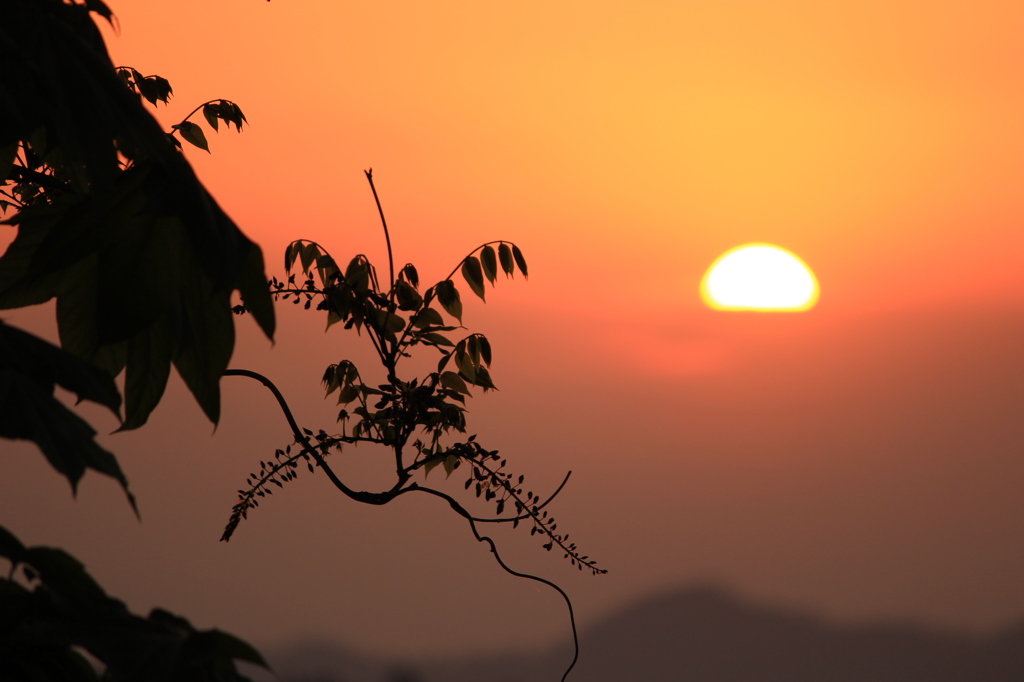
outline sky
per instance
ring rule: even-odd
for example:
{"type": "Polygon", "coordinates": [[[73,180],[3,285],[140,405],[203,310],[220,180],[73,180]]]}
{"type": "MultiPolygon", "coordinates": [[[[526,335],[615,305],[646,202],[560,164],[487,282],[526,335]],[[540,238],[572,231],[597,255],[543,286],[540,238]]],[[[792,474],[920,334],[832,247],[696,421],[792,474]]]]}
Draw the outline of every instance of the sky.
{"type": "MultiPolygon", "coordinates": [[[[215,198],[263,249],[269,274],[281,276],[283,248],[294,238],[315,239],[342,262],[361,252],[383,268],[387,253],[364,170],[373,167],[399,264],[413,260],[427,283],[444,277],[473,247],[495,238],[516,242],[529,260],[530,278],[499,281],[484,303],[467,300],[465,323],[492,339],[496,392],[474,397],[469,417],[472,430],[543,495],[574,473],[552,508],[562,528],[611,573],[598,577],[580,574],[523,532],[495,534],[508,564],[560,582],[573,597],[581,626],[635,599],[693,583],[714,583],[766,602],[804,607],[840,620],[901,620],[984,632],[1024,618],[1024,268],[1024,131],[1024,44],[1019,39],[1024,5],[1014,2],[676,0],[672,2],[304,2],[111,0],[120,30],[103,29],[115,62],[170,79],[175,97],[155,114],[168,127],[207,99],[238,101],[251,124],[240,132],[207,133],[212,153],[184,150],[215,198]],[[821,284],[820,302],[802,314],[710,311],[698,296],[701,277],[718,255],[747,241],[779,244],[806,261],[821,284]]],[[[375,509],[344,499],[321,477],[302,477],[254,512],[228,544],[216,542],[247,473],[290,438],[270,395],[241,378],[225,378],[222,422],[214,429],[176,378],[147,426],[100,440],[119,456],[141,506],[139,524],[112,481],[87,475],[76,500],[30,445],[3,445],[16,456],[0,481],[0,516],[28,543],[62,545],[80,557],[108,590],[142,612],[157,604],[267,646],[308,636],[397,655],[444,654],[532,645],[568,635],[558,595],[504,574],[443,502],[406,499],[375,509]]],[[[366,340],[324,328],[318,315],[281,305],[273,346],[244,318],[232,365],[261,371],[279,384],[304,426],[332,430],[335,409],[318,384],[325,366],[347,357],[368,367],[366,340]]],[[[366,451],[337,466],[367,486],[388,480],[377,453],[366,451]]],[[[5,319],[53,336],[52,308],[9,313],[5,319]]],[[[104,434],[118,425],[87,405],[81,409],[104,434]]]]}

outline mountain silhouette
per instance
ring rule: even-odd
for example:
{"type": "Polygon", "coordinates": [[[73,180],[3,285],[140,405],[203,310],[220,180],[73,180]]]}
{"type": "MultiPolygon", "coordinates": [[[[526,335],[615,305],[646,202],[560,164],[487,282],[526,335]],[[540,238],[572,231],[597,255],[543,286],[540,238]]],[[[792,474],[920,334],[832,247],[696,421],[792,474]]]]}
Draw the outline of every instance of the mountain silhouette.
{"type": "MultiPolygon", "coordinates": [[[[697,588],[644,600],[609,617],[581,634],[581,659],[568,679],[578,682],[962,682],[1021,682],[1024,678],[1024,622],[991,636],[981,637],[911,625],[881,624],[841,625],[793,611],[751,604],[716,588],[697,588]]],[[[571,648],[565,643],[546,651],[443,660],[388,662],[323,645],[309,644],[287,650],[271,660],[284,682],[522,682],[557,681],[571,656],[571,648]]]]}

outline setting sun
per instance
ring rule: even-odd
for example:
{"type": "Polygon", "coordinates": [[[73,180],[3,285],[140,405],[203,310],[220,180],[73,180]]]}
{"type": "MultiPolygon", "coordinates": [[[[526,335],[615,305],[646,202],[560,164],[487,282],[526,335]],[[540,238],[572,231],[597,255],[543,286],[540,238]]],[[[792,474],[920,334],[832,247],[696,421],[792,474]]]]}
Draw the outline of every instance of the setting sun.
{"type": "Polygon", "coordinates": [[[747,244],[732,249],[718,258],[707,271],[701,283],[701,295],[707,305],[715,309],[732,311],[747,310],[767,312],[791,312],[807,310],[816,304],[819,293],[818,282],[808,266],[796,255],[782,248],[768,244],[747,244]]]}

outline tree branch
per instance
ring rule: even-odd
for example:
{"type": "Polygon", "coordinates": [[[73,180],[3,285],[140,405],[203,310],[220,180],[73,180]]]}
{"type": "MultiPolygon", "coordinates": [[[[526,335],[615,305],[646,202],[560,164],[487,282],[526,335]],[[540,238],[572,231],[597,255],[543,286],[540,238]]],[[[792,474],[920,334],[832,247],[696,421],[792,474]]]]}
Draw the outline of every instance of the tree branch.
{"type": "Polygon", "coordinates": [[[319,451],[310,443],[309,439],[297,424],[285,399],[274,383],[266,377],[256,372],[243,369],[228,369],[224,371],[224,376],[244,376],[257,380],[269,389],[277,400],[289,424],[297,443],[303,447],[304,451],[313,457],[319,467],[323,469],[333,484],[347,496],[354,500],[368,504],[383,505],[395,498],[400,492],[401,482],[397,483],[394,487],[386,491],[378,493],[352,490],[342,482],[328,465],[319,451]]]}
{"type": "Polygon", "coordinates": [[[578,638],[573,607],[570,599],[563,589],[556,584],[543,578],[513,570],[502,560],[492,539],[479,533],[475,523],[476,519],[452,497],[435,489],[424,487],[414,483],[400,492],[420,491],[445,499],[455,512],[467,520],[477,541],[487,543],[499,566],[508,573],[516,577],[533,580],[547,585],[558,592],[566,602],[569,614],[572,631],[574,648],[574,657],[561,678],[564,682],[578,660],[579,651],[578,638]]]}

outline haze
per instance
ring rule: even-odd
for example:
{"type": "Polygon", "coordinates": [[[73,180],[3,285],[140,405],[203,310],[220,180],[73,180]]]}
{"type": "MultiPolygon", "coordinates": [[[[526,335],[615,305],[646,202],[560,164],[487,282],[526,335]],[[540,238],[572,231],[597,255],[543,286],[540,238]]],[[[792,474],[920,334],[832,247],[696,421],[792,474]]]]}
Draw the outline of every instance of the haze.
{"type": "MultiPolygon", "coordinates": [[[[1002,2],[697,2],[587,3],[114,1],[121,35],[104,28],[115,62],[169,78],[176,97],[158,116],[169,126],[203,101],[223,97],[239,102],[252,126],[208,136],[213,153],[185,150],[209,189],[247,234],[262,245],[270,274],[281,275],[281,253],[292,238],[316,239],[342,261],[360,252],[382,265],[385,246],[363,170],[373,166],[399,262],[415,261],[425,282],[437,281],[472,248],[492,238],[515,241],[529,259],[531,279],[500,281],[485,305],[467,300],[465,323],[492,339],[496,393],[474,398],[471,428],[542,495],[575,472],[553,508],[561,527],[612,572],[603,578],[580,574],[523,532],[498,534],[509,564],[561,582],[572,595],[583,623],[647,595],[700,581],[847,619],[898,619],[986,631],[1024,616],[1024,305],[1023,232],[1024,5],[1002,2]],[[811,264],[824,292],[816,308],[802,314],[755,316],[706,310],[698,297],[699,278],[718,254],[746,241],[782,244],[811,264]]],[[[217,543],[238,489],[255,464],[291,440],[271,397],[240,379],[224,379],[224,419],[215,433],[175,377],[164,401],[143,430],[102,438],[120,458],[143,512],[139,525],[113,483],[89,474],[76,501],[30,445],[11,445],[0,493],[5,523],[26,542],[59,545],[79,556],[107,589],[142,612],[157,604],[266,645],[312,635],[387,654],[452,653],[533,644],[567,633],[558,596],[505,575],[444,504],[406,499],[379,510],[342,499],[322,477],[302,477],[255,512],[229,544],[217,543]]],[[[243,318],[233,366],[256,369],[279,383],[305,427],[332,429],[334,412],[318,382],[328,363],[369,357],[356,336],[324,332],[321,317],[283,305],[274,348],[243,318]]],[[[51,309],[10,314],[6,319],[53,335],[51,309]]],[[[357,481],[374,481],[372,453],[350,465],[357,481]]],[[[104,432],[117,426],[99,411],[83,411],[104,432]]]]}

